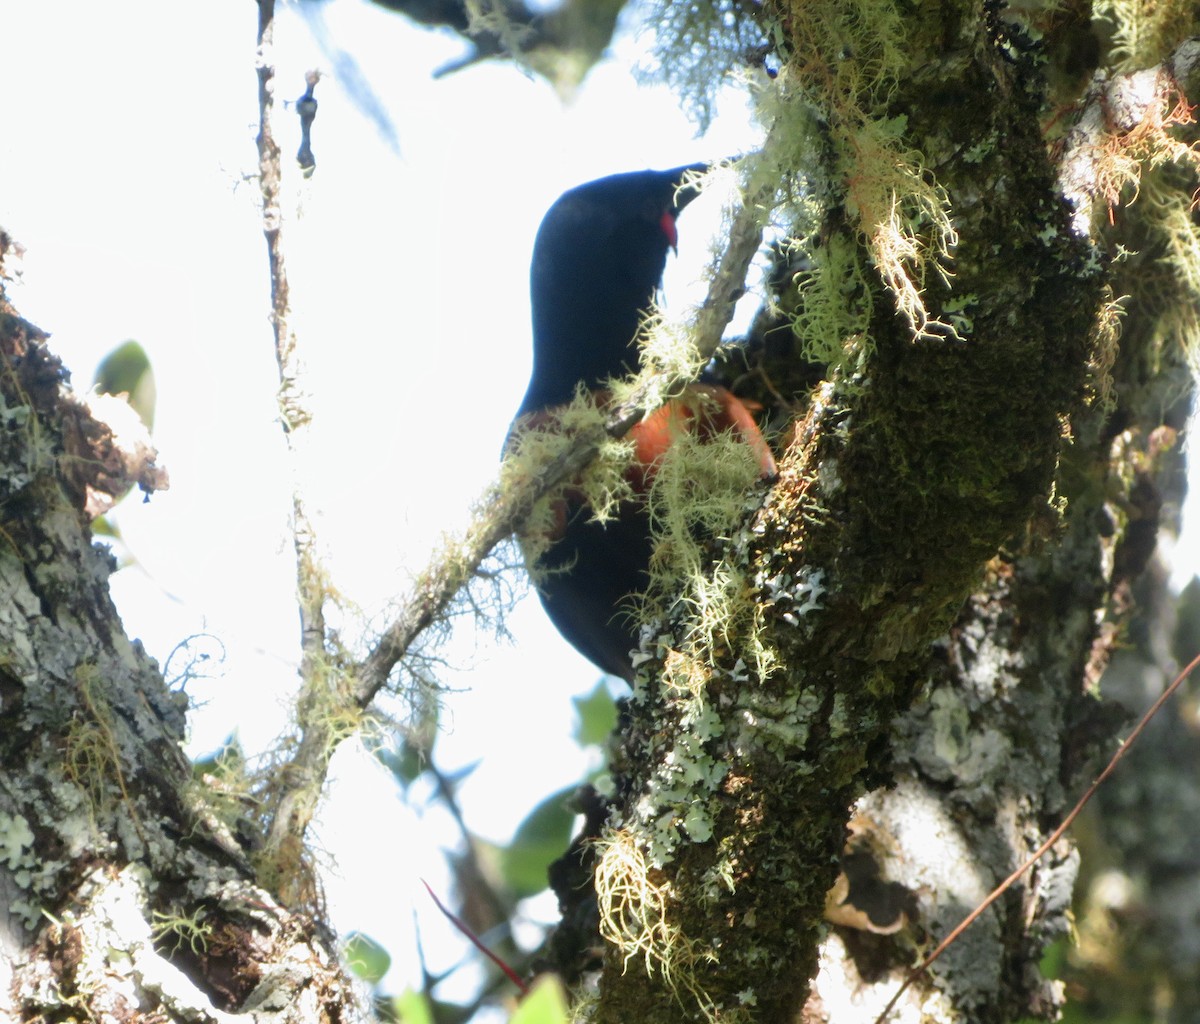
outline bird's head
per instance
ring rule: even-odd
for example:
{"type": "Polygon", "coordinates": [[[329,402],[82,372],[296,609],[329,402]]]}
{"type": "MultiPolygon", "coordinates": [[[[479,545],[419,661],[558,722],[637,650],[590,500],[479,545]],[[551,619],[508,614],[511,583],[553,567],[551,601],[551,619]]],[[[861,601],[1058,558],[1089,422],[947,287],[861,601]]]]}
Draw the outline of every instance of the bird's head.
{"type": "Polygon", "coordinates": [[[664,260],[667,248],[674,249],[678,241],[676,219],[685,206],[700,194],[696,178],[709,167],[701,163],[660,171],[643,171],[618,174],[587,183],[565,193],[548,213],[543,223],[543,230],[554,221],[556,213],[560,211],[570,220],[575,209],[591,211],[590,224],[598,230],[594,237],[577,236],[576,243],[582,245],[603,245],[622,240],[632,247],[637,246],[660,253],[664,260]]]}
{"type": "Polygon", "coordinates": [[[636,337],[640,318],[650,307],[664,271],[668,251],[677,245],[676,219],[684,207],[699,194],[693,178],[708,167],[704,164],[694,164],[661,171],[649,170],[616,174],[577,186],[563,194],[546,213],[535,240],[531,272],[531,295],[535,355],[533,376],[522,412],[568,400],[579,382],[591,387],[637,368],[636,337]]]}

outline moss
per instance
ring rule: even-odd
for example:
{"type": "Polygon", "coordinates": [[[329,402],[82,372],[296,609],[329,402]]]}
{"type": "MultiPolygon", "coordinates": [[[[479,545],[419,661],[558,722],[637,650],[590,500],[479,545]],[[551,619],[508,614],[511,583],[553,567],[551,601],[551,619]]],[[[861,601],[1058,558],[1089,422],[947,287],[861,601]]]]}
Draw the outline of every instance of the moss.
{"type": "Polygon", "coordinates": [[[801,1002],[816,961],[822,913],[852,800],[887,769],[879,755],[890,720],[914,698],[932,640],[947,629],[996,550],[1047,509],[1068,421],[1103,371],[1102,295],[1096,261],[1069,228],[1043,148],[1038,119],[1042,106],[1027,65],[978,62],[980,39],[944,54],[944,40],[990,31],[984,23],[945,24],[943,12],[866,0],[860,4],[788,4],[781,75],[759,94],[771,134],[763,164],[781,169],[794,268],[784,283],[803,354],[829,364],[829,374],[781,462],[779,478],[758,515],[747,516],[744,481],[712,494],[725,453],[679,448],[680,463],[655,496],[655,518],[668,542],[657,583],[657,638],[669,644],[660,675],[639,678],[615,763],[622,849],[638,852],[653,883],[645,910],[693,979],[670,989],[678,1013],[653,1000],[666,952],[635,979],[628,936],[610,951],[599,1020],[785,1019],[801,1002]]]}

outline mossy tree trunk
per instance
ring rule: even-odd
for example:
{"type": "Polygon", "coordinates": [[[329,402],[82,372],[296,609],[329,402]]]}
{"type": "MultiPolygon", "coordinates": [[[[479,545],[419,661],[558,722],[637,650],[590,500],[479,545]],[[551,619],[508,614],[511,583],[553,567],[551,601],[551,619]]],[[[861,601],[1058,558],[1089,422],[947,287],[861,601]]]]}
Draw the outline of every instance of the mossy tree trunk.
{"type": "MultiPolygon", "coordinates": [[[[1145,77],[1076,79],[1073,110],[1050,109],[1047,66],[1026,25],[987,6],[796,4],[772,6],[779,68],[762,104],[772,128],[757,173],[775,173],[807,201],[789,208],[803,255],[781,278],[796,345],[758,340],[774,396],[788,393],[798,353],[823,364],[826,382],[808,392],[776,484],[724,543],[711,543],[711,571],[647,641],[659,657],[636,685],[615,764],[615,809],[596,845],[601,930],[608,940],[596,1020],[618,1022],[868,1020],[881,1010],[910,967],[1034,850],[1070,807],[1115,725],[1096,700],[1096,685],[1128,605],[1129,588],[1151,557],[1163,502],[1159,470],[1179,490],[1171,449],[1187,405],[1186,347],[1194,344],[1194,160],[1177,134],[1197,55],[1185,43],[1145,77]],[[1142,165],[1168,160],[1178,168],[1141,179],[1154,202],[1112,212],[1131,196],[1142,165]],[[718,626],[695,610],[716,590],[725,602],[718,626]],[[1131,294],[1121,345],[1112,294],[1131,294]],[[1109,260],[1136,240],[1143,251],[1113,268],[1109,260]]],[[[1066,934],[1077,857],[1064,842],[987,913],[901,1000],[902,1019],[984,1022],[1057,1018],[1063,989],[1038,971],[1049,942],[1066,934]]],[[[1094,29],[1050,18],[1046,38],[1094,29]]]]}

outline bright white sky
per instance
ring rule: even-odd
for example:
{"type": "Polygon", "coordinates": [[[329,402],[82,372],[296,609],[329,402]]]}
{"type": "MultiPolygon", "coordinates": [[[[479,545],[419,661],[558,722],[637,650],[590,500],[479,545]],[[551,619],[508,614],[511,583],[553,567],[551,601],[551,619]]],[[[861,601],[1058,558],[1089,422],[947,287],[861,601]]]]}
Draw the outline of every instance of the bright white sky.
{"type": "MultiPolygon", "coordinates": [[[[27,248],[23,279],[10,293],[22,313],[48,331],[79,388],[87,388],[98,360],[129,337],[146,347],[158,378],[157,442],[172,488],[146,504],[130,498],[114,516],[140,565],[117,574],[111,585],[128,629],[161,663],[181,639],[201,631],[218,635],[228,655],[215,677],[188,688],[206,706],[194,716],[191,752],[210,751],[235,729],[250,753],[265,749],[285,726],[285,700],[295,687],[298,631],[287,520],[290,492],[274,401],[276,376],[268,322],[267,268],[252,174],[256,163],[255,3],[227,0],[190,8],[154,0],[0,4],[0,95],[5,96],[4,150],[0,155],[0,223],[27,248]]],[[[315,178],[303,184],[288,158],[292,203],[285,208],[293,303],[317,419],[310,496],[333,577],[343,593],[379,625],[441,532],[463,522],[465,506],[491,478],[509,419],[525,388],[529,367],[527,267],[541,214],[565,188],[606,173],[716,158],[753,147],[758,135],[736,96],[715,140],[699,140],[667,91],[637,87],[629,71],[642,47],[628,31],[568,107],[546,84],[501,63],[483,64],[435,82],[430,72],[464,52],[462,41],[418,28],[361,0],[333,0],[321,9],[333,44],[351,54],[395,126],[397,153],[354,105],[336,74],[319,84],[315,178]]],[[[446,681],[470,691],[452,699],[439,757],[447,770],[482,761],[462,795],[472,828],[501,842],[544,795],[579,779],[587,768],[572,741],[572,695],[592,688],[599,674],[558,638],[531,599],[510,618],[516,646],[453,655],[468,671],[446,681]]],[[[411,927],[416,906],[433,970],[453,964],[465,945],[430,906],[417,878],[448,890],[440,849],[455,838],[442,815],[404,808],[389,777],[350,750],[339,757],[316,839],[329,855],[328,894],[338,928],[368,932],[394,955],[389,988],[419,981],[411,927]]],[[[282,3],[276,53],[281,97],[298,97],[308,68],[336,69],[303,18],[282,3]]],[[[702,268],[718,201],[690,206],[666,297],[676,302],[702,268]]],[[[295,113],[277,108],[276,130],[289,159],[299,142],[295,113]]]]}
{"type": "MultiPolygon", "coordinates": [[[[235,728],[249,752],[264,750],[285,726],[285,700],[294,688],[298,633],[287,519],[290,493],[274,402],[276,377],[268,322],[267,270],[255,188],[255,3],[224,0],[188,7],[152,0],[0,3],[0,93],[5,99],[0,175],[0,223],[28,248],[23,279],[11,296],[23,314],[53,334],[51,345],[85,388],[99,359],[131,337],[148,350],[159,382],[156,440],[173,486],[148,504],[126,501],[115,516],[141,566],[117,574],[112,587],[128,628],[161,662],[182,638],[204,630],[221,638],[228,655],[218,675],[189,689],[207,705],[194,717],[192,753],[210,750],[235,728]]],[[[758,136],[739,99],[731,95],[709,139],[700,141],[666,90],[637,88],[629,72],[642,46],[627,32],[568,107],[542,82],[501,63],[484,64],[434,82],[431,71],[464,52],[460,40],[422,30],[361,0],[333,0],[321,9],[334,44],[351,54],[396,128],[398,154],[354,106],[337,76],[321,82],[314,138],[318,172],[304,185],[287,159],[292,201],[285,211],[293,302],[317,419],[310,496],[333,577],[343,593],[379,625],[440,533],[464,521],[464,508],[492,476],[509,419],[525,388],[529,366],[527,266],[534,233],[544,211],[564,188],[607,173],[716,158],[753,147],[758,136]]],[[[469,670],[446,681],[470,691],[452,699],[439,753],[446,769],[482,762],[462,795],[472,828],[501,843],[543,795],[579,779],[586,767],[571,741],[573,695],[593,687],[598,673],[553,634],[533,599],[509,619],[516,646],[453,655],[469,670]]],[[[417,879],[448,889],[439,849],[455,837],[442,815],[403,807],[389,778],[351,750],[339,755],[316,837],[331,861],[326,881],[336,925],[374,935],[393,954],[392,990],[420,980],[411,924],[416,907],[432,970],[446,969],[465,946],[430,906],[417,879]]],[[[307,68],[335,69],[294,7],[283,8],[276,40],[281,97],[299,96],[307,68]]],[[[668,272],[667,302],[680,302],[702,267],[718,204],[701,199],[681,223],[681,257],[668,272]]],[[[278,110],[276,128],[289,158],[299,142],[295,114],[278,110]]]]}

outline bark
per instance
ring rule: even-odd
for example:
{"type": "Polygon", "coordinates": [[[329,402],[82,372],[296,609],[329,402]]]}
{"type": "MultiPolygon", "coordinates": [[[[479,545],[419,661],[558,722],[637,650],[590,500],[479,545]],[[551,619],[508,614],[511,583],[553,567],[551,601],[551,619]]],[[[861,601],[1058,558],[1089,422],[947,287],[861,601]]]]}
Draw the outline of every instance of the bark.
{"type": "MultiPolygon", "coordinates": [[[[986,10],[927,5],[904,11],[900,30],[907,62],[868,117],[860,94],[840,93],[819,37],[821,5],[789,6],[783,19],[793,47],[780,69],[774,134],[793,103],[818,107],[803,144],[825,143],[804,181],[822,207],[817,259],[841,246],[867,295],[866,342],[812,393],[775,485],[740,533],[711,549],[713,575],[755,590],[756,609],[708,633],[685,601],[644,642],[651,666],[634,689],[615,762],[614,808],[596,847],[601,930],[608,942],[595,1020],[610,1022],[865,1020],[880,1012],[919,950],[935,944],[1037,845],[1073,802],[1099,744],[1111,740],[1114,721],[1094,699],[1095,685],[1159,528],[1160,470],[1180,423],[1177,403],[1187,377],[1182,353],[1150,326],[1165,314],[1140,280],[1142,302],[1118,356],[1101,255],[1088,236],[1098,211],[1121,200],[1111,179],[1113,155],[1173,106],[1175,86],[1186,92],[1195,55],[1187,43],[1164,66],[1124,80],[1099,79],[1057,151],[1047,146],[1042,75],[1027,37],[986,10]],[[890,264],[862,222],[871,116],[903,128],[904,150],[943,191],[956,234],[951,276],[924,275],[921,309],[906,306],[905,258],[890,264]]],[[[1038,971],[1047,944],[1067,933],[1077,854],[1063,842],[908,991],[898,1010],[905,1019],[986,1022],[1057,1018],[1063,990],[1038,971]]],[[[1103,240],[1113,248],[1146,227],[1137,212],[1103,240]]],[[[840,59],[866,58],[849,45],[840,59]]]]}
{"type": "MultiPolygon", "coordinates": [[[[150,449],[122,452],[107,425],[97,421],[68,388],[65,371],[46,346],[43,333],[17,316],[0,291],[0,507],[4,508],[0,549],[0,780],[0,1016],[14,1020],[86,1019],[225,1020],[237,1012],[262,1021],[358,1020],[358,1001],[338,963],[331,937],[308,911],[283,908],[257,883],[247,852],[237,838],[238,819],[196,780],[181,748],[187,699],[182,689],[170,689],[140,644],[127,640],[106,586],[115,564],[106,549],[94,545],[86,508],[98,494],[119,494],[138,481],[148,493],[166,483],[150,449]]],[[[0,232],[0,269],[12,243],[0,232]]]]}

